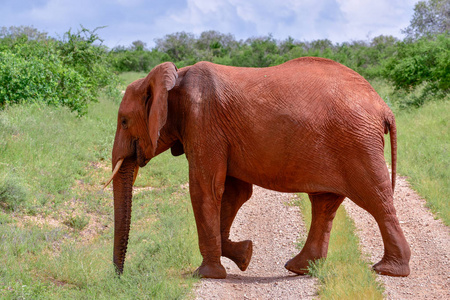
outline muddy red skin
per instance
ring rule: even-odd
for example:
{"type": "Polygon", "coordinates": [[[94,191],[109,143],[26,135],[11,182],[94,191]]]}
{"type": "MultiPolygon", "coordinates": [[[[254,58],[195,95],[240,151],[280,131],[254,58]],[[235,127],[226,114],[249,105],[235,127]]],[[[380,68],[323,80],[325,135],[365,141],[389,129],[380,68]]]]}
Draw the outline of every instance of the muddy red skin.
{"type": "Polygon", "coordinates": [[[164,63],[154,68],[146,78],[138,80],[128,86],[119,109],[117,129],[112,158],[113,168],[119,160],[123,162],[113,181],[115,222],[114,263],[119,273],[123,272],[124,263],[130,225],[132,187],[138,168],[146,165],[151,158],[171,148],[173,156],[185,153],[189,164],[189,189],[198,232],[199,248],[204,260],[195,273],[201,277],[226,278],[226,272],[220,261],[221,256],[231,258],[242,271],[248,267],[252,253],[252,241],[233,242],[229,238],[230,228],[238,210],[251,197],[253,184],[281,192],[308,192],[312,207],[312,223],[305,246],[299,254],[286,263],[287,269],[298,274],[306,274],[308,262],[326,257],[333,217],[345,196],[373,215],[378,224],[384,241],[384,255],[381,261],[372,267],[377,273],[394,276],[408,276],[409,270],[410,250],[399,224],[393,202],[396,168],[396,128],[393,113],[365,79],[353,71],[333,61],[317,58],[299,58],[275,67],[265,68],[238,68],[203,62],[178,70],[172,63],[164,63]],[[384,135],[390,132],[393,174],[391,180],[383,155],[384,135]]]}

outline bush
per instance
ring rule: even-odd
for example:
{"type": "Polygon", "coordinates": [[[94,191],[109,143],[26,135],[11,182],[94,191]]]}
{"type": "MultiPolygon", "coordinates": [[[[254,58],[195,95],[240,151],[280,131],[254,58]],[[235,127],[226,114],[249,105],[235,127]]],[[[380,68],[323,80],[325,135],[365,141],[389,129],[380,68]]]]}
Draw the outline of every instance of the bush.
{"type": "Polygon", "coordinates": [[[270,36],[262,38],[249,39],[241,48],[238,52],[233,55],[231,60],[232,64],[236,66],[247,67],[267,67],[275,64],[277,57],[279,57],[279,50],[276,41],[270,36]]]}
{"type": "Polygon", "coordinates": [[[46,59],[40,59],[36,57],[31,57],[27,59],[8,51],[6,52],[0,52],[0,107],[11,104],[18,104],[28,102],[34,102],[43,103],[51,105],[62,105],[67,106],[73,111],[84,114],[87,108],[88,102],[91,96],[84,77],[72,69],[66,68],[57,57],[53,57],[53,61],[46,59]]]}
{"type": "Polygon", "coordinates": [[[418,107],[430,99],[436,99],[443,98],[450,90],[450,37],[448,33],[434,36],[433,38],[422,38],[414,42],[399,42],[396,52],[387,63],[384,76],[393,82],[397,90],[402,90],[409,93],[417,89],[421,90],[421,94],[409,103],[418,107]]]}
{"type": "Polygon", "coordinates": [[[98,46],[94,44],[98,41],[103,42],[95,32],[100,28],[97,28],[92,31],[82,27],[77,33],[72,33],[70,30],[64,34],[64,39],[57,42],[57,51],[64,66],[77,72],[85,79],[88,90],[90,94],[90,101],[97,101],[99,93],[99,89],[113,85],[117,83],[117,79],[112,71],[110,66],[107,61],[107,48],[102,46],[98,46]]]}
{"type": "Polygon", "coordinates": [[[107,53],[105,48],[93,44],[100,39],[95,33],[84,28],[74,35],[71,31],[66,33],[63,40],[57,41],[52,39],[38,40],[31,40],[24,35],[15,38],[5,37],[0,40],[0,108],[10,104],[25,103],[42,103],[50,105],[66,106],[80,115],[86,114],[89,103],[97,100],[99,93],[103,88],[107,88],[107,93],[118,95],[117,84],[117,79],[105,61],[107,53]]]}

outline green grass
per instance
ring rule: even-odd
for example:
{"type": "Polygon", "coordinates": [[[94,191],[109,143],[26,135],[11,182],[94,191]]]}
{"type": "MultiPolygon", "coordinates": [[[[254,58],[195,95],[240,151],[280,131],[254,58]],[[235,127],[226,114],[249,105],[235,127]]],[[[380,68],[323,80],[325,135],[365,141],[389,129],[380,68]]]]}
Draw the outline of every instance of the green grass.
{"type": "Polygon", "coordinates": [[[103,101],[92,107],[90,114],[83,118],[77,118],[65,109],[33,105],[17,106],[10,107],[0,113],[0,155],[1,159],[0,170],[0,178],[9,183],[0,192],[4,192],[4,203],[14,210],[20,206],[31,211],[41,211],[42,206],[56,206],[70,197],[76,197],[77,193],[72,188],[76,180],[86,180],[90,172],[89,165],[107,160],[110,156],[112,140],[114,135],[115,121],[113,115],[115,104],[103,101]]]}
{"type": "Polygon", "coordinates": [[[450,226],[450,124],[450,100],[427,103],[423,107],[405,112],[397,113],[396,117],[398,132],[398,172],[402,175],[406,175],[407,179],[418,193],[426,199],[427,205],[437,217],[442,219],[447,226],[450,226]]]}
{"type": "Polygon", "coordinates": [[[148,74],[149,73],[141,72],[126,72],[119,74],[119,76],[120,81],[123,83],[123,90],[125,89],[127,85],[136,80],[142,78],[146,77],[148,74]]]}
{"type": "MultiPolygon", "coordinates": [[[[376,281],[376,275],[371,269],[369,264],[362,259],[359,247],[359,242],[358,238],[355,234],[355,227],[352,221],[346,214],[345,210],[342,205],[338,210],[332,228],[327,259],[310,265],[309,270],[310,275],[317,277],[320,283],[318,290],[319,297],[325,299],[383,299],[383,288],[380,283],[376,281]]],[[[311,223],[311,205],[308,197],[302,194],[301,201],[298,202],[307,228],[309,228],[311,223]]],[[[301,248],[304,244],[304,240],[299,242],[301,248]]]]}
{"type": "Polygon", "coordinates": [[[0,243],[0,299],[125,299],[171,299],[183,297],[189,293],[196,279],[189,276],[200,263],[194,219],[187,189],[183,186],[187,181],[187,163],[185,157],[173,158],[168,151],[152,160],[146,168],[141,169],[136,183],[141,187],[150,186],[154,189],[143,189],[134,196],[130,239],[124,273],[119,280],[115,275],[112,263],[113,213],[111,187],[102,192],[101,187],[111,171],[110,158],[116,124],[118,103],[107,99],[101,99],[99,103],[93,104],[85,117],[79,118],[65,109],[32,105],[10,107],[0,112],[0,243]]]}
{"type": "MultiPolygon", "coordinates": [[[[395,98],[400,96],[394,93],[393,88],[384,81],[379,80],[372,83],[377,92],[392,106],[396,117],[398,141],[398,173],[405,176],[415,190],[426,199],[427,205],[432,211],[436,217],[442,219],[446,225],[450,226],[450,111],[450,95],[443,100],[426,102],[421,108],[399,109],[395,98]]],[[[390,162],[390,146],[388,142],[385,147],[386,153],[386,159],[390,162]]],[[[409,95],[406,97],[417,97],[417,95],[409,95]]]]}

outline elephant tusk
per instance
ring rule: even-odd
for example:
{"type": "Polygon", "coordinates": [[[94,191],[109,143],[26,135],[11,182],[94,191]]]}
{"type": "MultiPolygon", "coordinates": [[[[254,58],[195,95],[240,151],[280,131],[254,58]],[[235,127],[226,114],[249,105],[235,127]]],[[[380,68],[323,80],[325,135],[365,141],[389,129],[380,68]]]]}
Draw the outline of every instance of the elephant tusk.
{"type": "Polygon", "coordinates": [[[120,159],[116,164],[116,165],[113,171],[112,175],[105,185],[103,187],[104,190],[110,183],[118,172],[122,164],[124,159],[120,159]]]}

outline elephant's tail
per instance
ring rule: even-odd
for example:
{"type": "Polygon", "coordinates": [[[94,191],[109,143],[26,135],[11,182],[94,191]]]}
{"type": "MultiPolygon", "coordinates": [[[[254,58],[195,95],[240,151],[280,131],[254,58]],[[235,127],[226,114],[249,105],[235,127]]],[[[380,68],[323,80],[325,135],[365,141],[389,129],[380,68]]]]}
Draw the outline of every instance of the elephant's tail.
{"type": "Polygon", "coordinates": [[[395,118],[391,111],[385,118],[385,131],[386,135],[389,131],[390,133],[391,157],[391,165],[392,173],[391,171],[392,181],[392,192],[394,192],[396,182],[397,164],[397,136],[395,118]]]}

